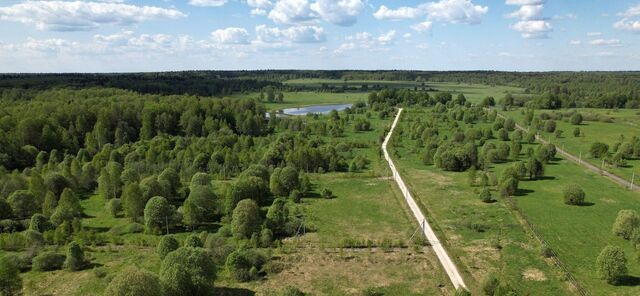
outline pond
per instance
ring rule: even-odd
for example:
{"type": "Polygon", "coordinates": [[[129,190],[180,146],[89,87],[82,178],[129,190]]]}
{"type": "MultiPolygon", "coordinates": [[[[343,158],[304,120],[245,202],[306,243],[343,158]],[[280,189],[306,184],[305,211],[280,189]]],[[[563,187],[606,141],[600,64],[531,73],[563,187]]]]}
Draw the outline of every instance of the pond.
{"type": "Polygon", "coordinates": [[[288,115],[300,116],[301,115],[306,115],[309,113],[326,114],[332,111],[332,110],[341,111],[347,108],[351,108],[354,104],[334,104],[332,105],[321,105],[307,106],[299,108],[288,108],[282,109],[282,113],[288,115]]]}

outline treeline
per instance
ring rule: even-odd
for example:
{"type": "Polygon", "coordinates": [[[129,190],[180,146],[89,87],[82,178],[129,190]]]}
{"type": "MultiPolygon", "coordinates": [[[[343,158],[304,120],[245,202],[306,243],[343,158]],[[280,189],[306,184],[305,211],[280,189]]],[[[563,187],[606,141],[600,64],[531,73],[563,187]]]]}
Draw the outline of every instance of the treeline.
{"type": "Polygon", "coordinates": [[[79,89],[95,87],[118,88],[146,94],[176,95],[221,96],[239,92],[259,91],[268,86],[281,87],[281,83],[274,79],[256,78],[246,77],[244,72],[224,72],[191,71],[187,72],[173,72],[114,74],[0,74],[0,89],[3,97],[17,99],[34,94],[33,90],[37,91],[55,88],[66,88],[79,89]]]}

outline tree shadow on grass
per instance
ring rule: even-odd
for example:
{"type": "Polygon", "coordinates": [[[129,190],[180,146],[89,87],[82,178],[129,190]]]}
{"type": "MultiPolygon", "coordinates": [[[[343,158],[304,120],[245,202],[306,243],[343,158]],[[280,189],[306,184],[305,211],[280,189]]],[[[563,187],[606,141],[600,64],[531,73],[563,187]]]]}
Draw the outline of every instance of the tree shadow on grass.
{"type": "Polygon", "coordinates": [[[587,207],[595,205],[595,203],[586,201],[584,202],[583,202],[575,206],[583,207],[587,207]]]}
{"type": "Polygon", "coordinates": [[[633,276],[631,275],[627,275],[621,279],[617,285],[618,286],[636,286],[640,285],[640,277],[633,276]]]}
{"type": "Polygon", "coordinates": [[[240,288],[219,287],[215,287],[214,289],[215,291],[214,295],[227,296],[254,296],[255,292],[248,289],[240,288]]]}
{"type": "Polygon", "coordinates": [[[525,196],[531,193],[533,193],[536,191],[528,189],[523,189],[519,188],[519,190],[518,188],[514,194],[514,196],[525,196]]]}

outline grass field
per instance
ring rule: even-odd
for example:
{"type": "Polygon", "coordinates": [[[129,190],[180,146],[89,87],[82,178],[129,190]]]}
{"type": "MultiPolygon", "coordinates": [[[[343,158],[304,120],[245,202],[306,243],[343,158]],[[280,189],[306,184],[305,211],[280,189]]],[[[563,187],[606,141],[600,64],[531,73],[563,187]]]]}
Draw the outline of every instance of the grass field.
{"type": "MultiPolygon", "coordinates": [[[[473,294],[481,295],[480,286],[488,274],[494,273],[508,281],[516,289],[521,292],[525,291],[531,295],[560,295],[569,294],[568,285],[562,282],[557,271],[548,264],[540,255],[540,245],[527,234],[507,207],[502,201],[488,204],[481,202],[478,197],[480,187],[472,187],[468,185],[466,173],[445,172],[432,166],[423,165],[421,159],[411,150],[415,143],[406,136],[402,136],[401,146],[396,147],[399,155],[396,161],[405,180],[441,238],[448,244],[448,251],[454,256],[473,294]],[[484,229],[480,231],[472,229],[471,224],[479,225],[484,229]]],[[[409,110],[403,117],[402,126],[408,129],[408,120],[416,116],[428,116],[422,111],[409,110]]],[[[491,170],[496,173],[502,167],[491,170]]]]}
{"type": "MultiPolygon", "coordinates": [[[[620,110],[602,109],[577,109],[575,110],[585,115],[594,114],[601,114],[612,119],[612,122],[594,121],[584,121],[578,126],[573,125],[566,121],[556,121],[557,125],[557,129],[563,130],[563,137],[557,138],[551,133],[542,133],[544,138],[549,140],[559,147],[563,147],[568,152],[577,156],[582,155],[582,159],[598,167],[602,166],[602,159],[595,159],[589,155],[589,149],[594,142],[602,142],[608,144],[611,150],[615,143],[620,141],[622,135],[627,141],[634,136],[640,137],[640,117],[637,110],[632,110],[624,109],[620,110]],[[579,137],[574,137],[573,131],[577,126],[583,134],[579,137]]],[[[618,167],[606,164],[605,169],[630,181],[634,173],[640,180],[640,159],[629,159],[626,166],[618,167]]],[[[524,116],[520,110],[512,110],[504,113],[519,122],[523,122],[524,116]]],[[[535,113],[549,112],[540,110],[535,113]]],[[[558,110],[562,113],[570,110],[558,110]]]]}
{"type": "MultiPolygon", "coordinates": [[[[557,159],[546,166],[545,179],[534,181],[521,181],[515,200],[538,231],[583,286],[594,295],[640,295],[640,286],[637,279],[640,275],[640,265],[636,259],[637,252],[630,243],[614,236],[611,229],[618,211],[622,209],[637,209],[638,195],[611,182],[598,174],[587,173],[580,167],[564,159],[557,159]],[[627,255],[630,278],[625,285],[613,286],[599,279],[595,271],[596,257],[607,244],[623,247],[627,255]],[[569,184],[579,184],[586,193],[588,206],[568,206],[563,203],[562,190],[569,184]]],[[[522,291],[528,291],[535,295],[554,295],[566,293],[570,290],[557,269],[548,265],[540,255],[539,244],[523,231],[504,201],[486,205],[478,200],[478,191],[467,184],[467,173],[444,172],[432,166],[423,166],[416,154],[411,151],[415,144],[405,136],[399,149],[398,165],[423,207],[428,209],[439,230],[451,246],[450,251],[456,254],[471,279],[476,283],[488,272],[495,271],[511,280],[522,291]],[[537,275],[544,275],[545,281],[527,280],[526,272],[538,269],[537,275]],[[471,231],[467,226],[468,221],[480,223],[486,227],[484,232],[471,231]],[[499,238],[503,250],[497,251],[491,245],[494,238],[499,238]]],[[[510,164],[495,164],[490,171],[497,175],[510,164]]],[[[403,124],[409,119],[404,117],[403,124]]],[[[523,151],[529,146],[524,144],[523,151]]]]}

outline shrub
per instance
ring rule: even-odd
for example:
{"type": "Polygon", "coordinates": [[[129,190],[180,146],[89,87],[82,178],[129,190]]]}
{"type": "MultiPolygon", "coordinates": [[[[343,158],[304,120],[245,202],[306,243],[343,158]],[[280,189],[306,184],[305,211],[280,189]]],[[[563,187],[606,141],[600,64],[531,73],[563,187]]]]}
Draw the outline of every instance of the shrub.
{"type": "Polygon", "coordinates": [[[620,236],[628,240],[630,239],[635,229],[637,229],[640,225],[640,215],[634,210],[624,209],[619,211],[616,219],[613,225],[613,229],[612,230],[615,235],[620,236]]]}
{"type": "Polygon", "coordinates": [[[233,278],[239,281],[244,282],[253,279],[252,275],[249,271],[254,267],[257,271],[263,266],[266,261],[264,257],[259,253],[251,249],[238,249],[230,254],[227,258],[226,262],[226,266],[233,278]]]}
{"type": "Polygon", "coordinates": [[[571,184],[571,185],[566,186],[563,191],[564,199],[565,204],[572,205],[580,205],[584,203],[585,197],[585,193],[580,186],[579,186],[575,184],[571,184]]]}
{"type": "Polygon", "coordinates": [[[164,235],[160,240],[156,248],[156,252],[162,260],[163,259],[167,256],[166,255],[173,251],[177,250],[180,246],[178,241],[172,236],[168,235],[164,235]]]}
{"type": "Polygon", "coordinates": [[[550,132],[548,133],[553,133],[555,131],[556,127],[556,122],[553,120],[548,120],[547,122],[546,120],[544,127],[545,131],[550,132]]]}
{"type": "Polygon", "coordinates": [[[592,157],[596,158],[600,158],[604,157],[608,154],[609,148],[607,144],[599,142],[595,142],[591,145],[590,149],[590,153],[592,157]]]}
{"type": "Polygon", "coordinates": [[[455,296],[471,296],[471,293],[463,288],[459,288],[461,289],[456,290],[455,296]]]}
{"type": "Polygon", "coordinates": [[[579,137],[581,135],[581,131],[580,128],[576,127],[575,129],[574,127],[573,133],[574,137],[579,137]]]}
{"type": "Polygon", "coordinates": [[[626,264],[627,262],[624,251],[620,248],[615,246],[606,246],[601,252],[597,258],[596,263],[596,267],[598,274],[601,278],[611,284],[618,284],[624,277],[627,273],[627,269],[626,264]]]}
{"type": "Polygon", "coordinates": [[[194,233],[187,237],[184,242],[184,247],[201,248],[203,247],[203,243],[202,241],[197,234],[194,233]]]}
{"type": "Polygon", "coordinates": [[[84,253],[82,249],[79,244],[75,242],[70,242],[67,248],[67,253],[66,258],[64,262],[64,268],[69,270],[74,271],[80,270],[85,267],[85,262],[84,253]]]}
{"type": "Polygon", "coordinates": [[[17,190],[8,197],[7,201],[11,207],[13,215],[14,215],[18,218],[27,218],[36,212],[39,206],[35,197],[35,196],[26,190],[17,190]]]}
{"type": "Polygon", "coordinates": [[[65,259],[65,255],[53,252],[43,252],[32,259],[32,269],[35,271],[49,271],[62,269],[65,259]]]}
{"type": "Polygon", "coordinates": [[[20,271],[17,265],[14,257],[9,256],[5,255],[0,260],[0,295],[20,295],[20,291],[22,290],[22,280],[20,276],[20,271]]]}
{"type": "Polygon", "coordinates": [[[48,218],[41,214],[34,214],[31,218],[29,226],[29,229],[42,233],[50,229],[52,229],[52,226],[48,218]]]}
{"type": "Polygon", "coordinates": [[[324,199],[329,199],[333,197],[333,194],[331,190],[327,188],[323,188],[321,192],[322,197],[326,198],[324,199]]]}
{"type": "Polygon", "coordinates": [[[215,264],[204,249],[200,248],[196,248],[182,247],[168,254],[162,262],[159,274],[167,296],[214,295],[213,284],[216,277],[216,268],[215,264]]]}
{"type": "Polygon", "coordinates": [[[154,296],[163,294],[162,287],[158,276],[150,272],[133,267],[130,267],[120,272],[111,280],[104,293],[105,296],[154,296]]]}
{"type": "Polygon", "coordinates": [[[117,215],[123,210],[122,203],[120,198],[115,198],[110,200],[109,200],[107,204],[107,209],[111,216],[115,218],[119,216],[117,215]]]}
{"type": "Polygon", "coordinates": [[[484,187],[480,195],[480,198],[483,202],[488,203],[492,202],[493,199],[489,188],[488,187],[484,187]]]}
{"type": "Polygon", "coordinates": [[[575,113],[570,119],[571,124],[575,125],[579,125],[581,124],[583,120],[583,116],[579,113],[575,113]]]}
{"type": "Polygon", "coordinates": [[[296,189],[293,189],[289,195],[289,200],[293,201],[295,203],[299,203],[301,199],[302,195],[300,191],[296,189]]]}

